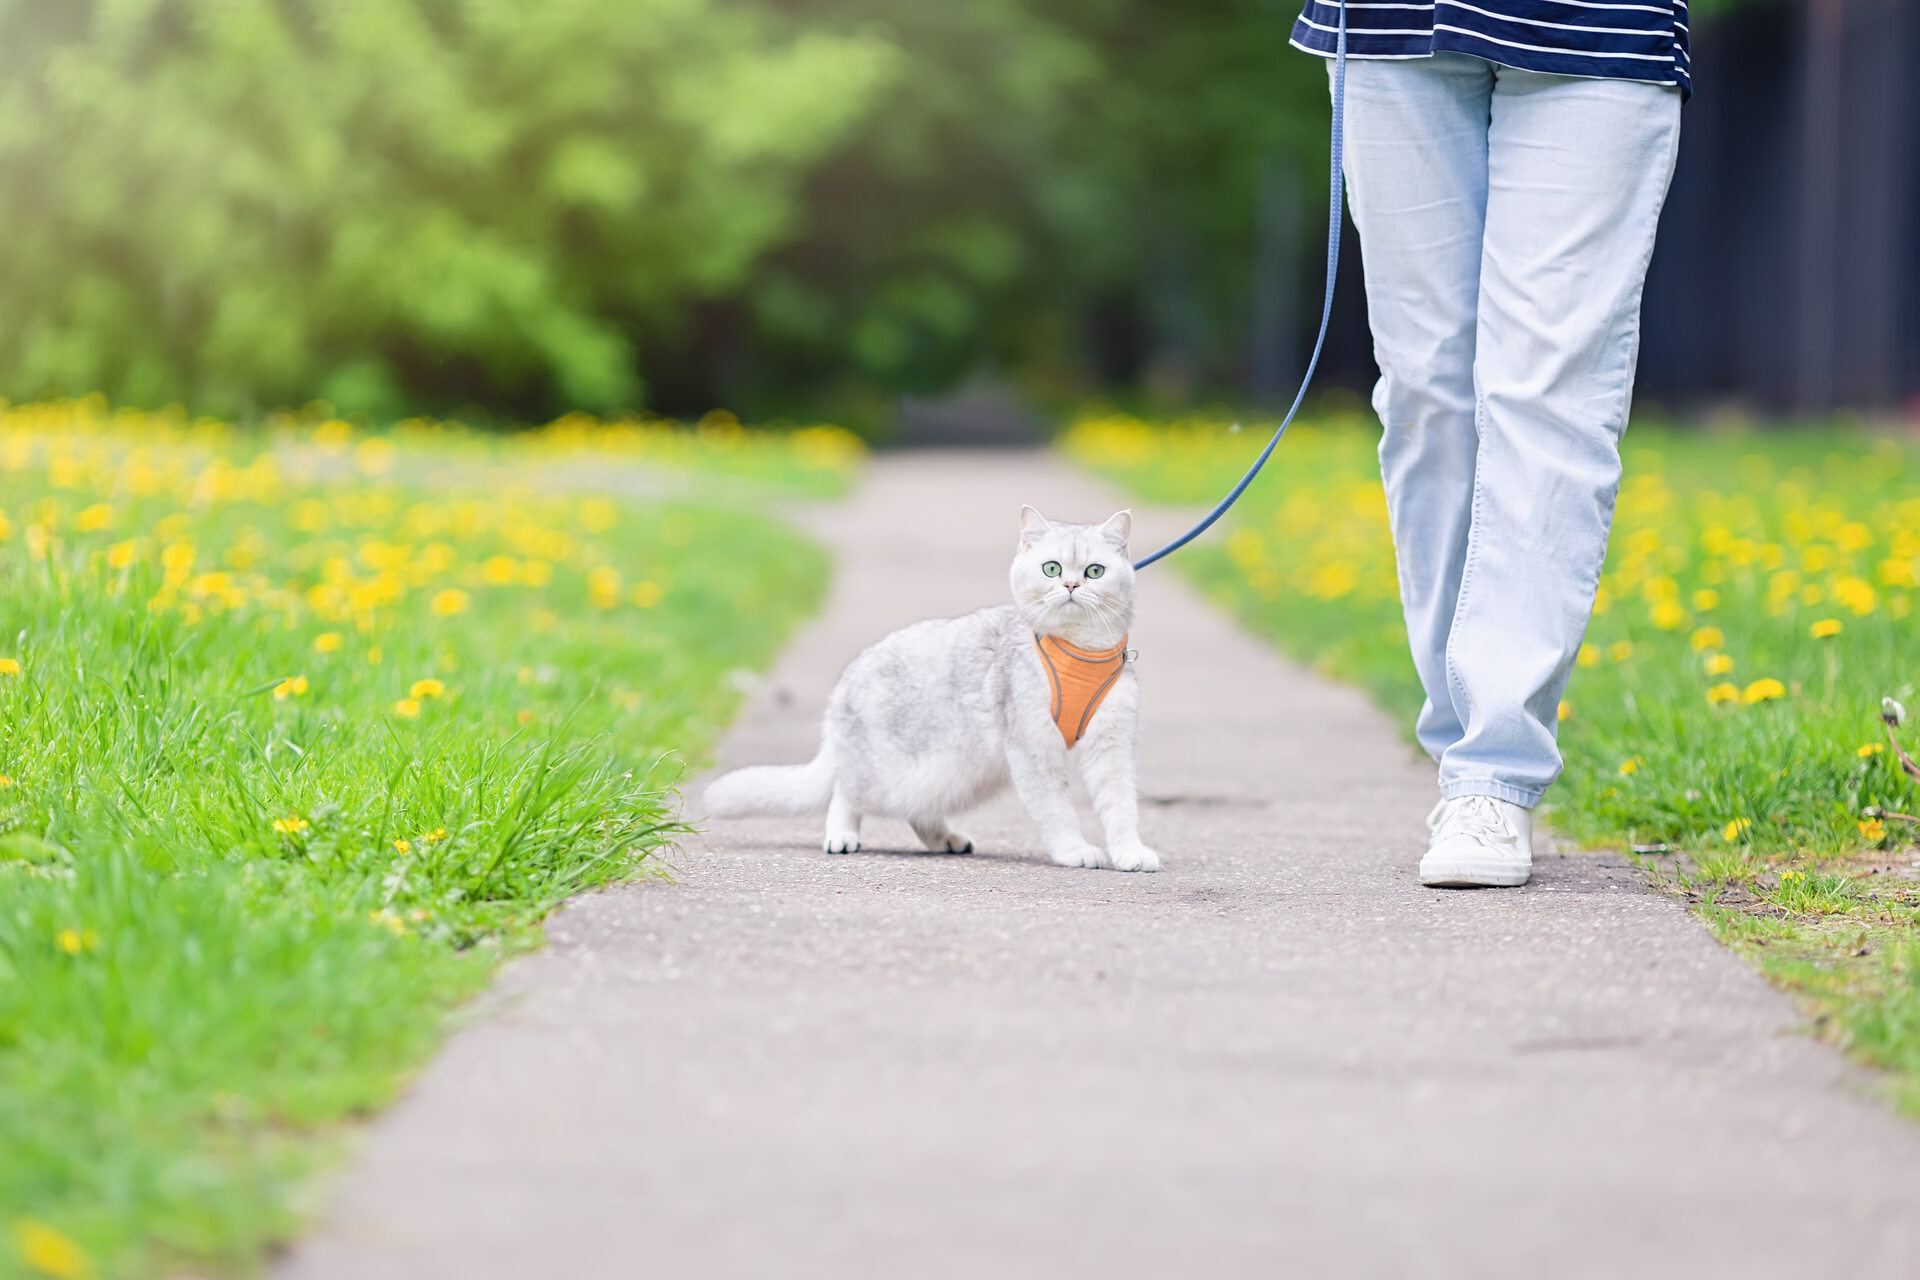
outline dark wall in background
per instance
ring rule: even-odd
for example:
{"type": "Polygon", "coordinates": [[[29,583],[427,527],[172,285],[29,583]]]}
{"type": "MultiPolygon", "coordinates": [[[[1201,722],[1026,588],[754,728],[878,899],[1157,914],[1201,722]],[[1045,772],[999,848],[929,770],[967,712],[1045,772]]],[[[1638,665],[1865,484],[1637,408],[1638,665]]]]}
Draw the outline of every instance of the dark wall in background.
{"type": "Polygon", "coordinates": [[[1685,111],[1681,154],[1646,290],[1639,395],[1677,407],[1732,400],[1766,412],[1920,409],[1920,6],[1915,0],[1797,0],[1793,3],[1745,8],[1701,27],[1694,42],[1695,96],[1685,111]]]}
{"type": "MultiPolygon", "coordinates": [[[[1702,25],[1694,39],[1695,95],[1685,109],[1681,151],[1646,287],[1637,399],[1683,412],[1730,403],[1764,415],[1842,409],[1920,416],[1920,0],[1785,0],[1749,5],[1702,25]]],[[[1341,263],[1337,311],[1319,385],[1363,390],[1374,377],[1356,237],[1341,263]]]]}

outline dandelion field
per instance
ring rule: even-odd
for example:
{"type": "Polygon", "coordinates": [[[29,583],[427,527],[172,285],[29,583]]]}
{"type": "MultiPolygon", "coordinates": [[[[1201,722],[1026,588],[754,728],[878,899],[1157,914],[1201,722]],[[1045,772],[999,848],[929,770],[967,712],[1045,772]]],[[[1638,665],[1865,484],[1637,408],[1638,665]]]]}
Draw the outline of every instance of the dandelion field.
{"type": "Polygon", "coordinates": [[[823,590],[827,565],[818,549],[766,516],[699,500],[702,474],[752,480],[766,494],[827,491],[846,482],[859,450],[829,435],[772,438],[731,427],[693,433],[569,423],[521,446],[496,446],[425,428],[362,440],[342,423],[284,423],[264,434],[81,403],[0,409],[0,1133],[0,1275],[125,1275],[248,1270],[293,1225],[303,1180],[346,1121],[384,1103],[444,1033],[449,1009],[484,984],[502,956],[534,941],[541,916],[573,892],[636,875],[678,831],[671,788],[732,714],[737,672],[762,665],[823,590]],[[685,472],[672,500],[640,501],[521,485],[460,488],[463,458],[639,458],[685,472]]]}
{"type": "MultiPolygon", "coordinates": [[[[1583,845],[1636,848],[1654,878],[1695,904],[1719,934],[1812,1004],[1828,1033],[1902,1075],[1907,1105],[1920,1115],[1920,828],[1891,814],[1920,814],[1920,784],[1902,770],[1892,745],[1917,746],[1911,723],[1890,740],[1880,718],[1883,697],[1912,702],[1920,668],[1920,449],[1912,442],[1822,428],[1715,435],[1635,426],[1623,445],[1626,470],[1600,596],[1560,713],[1565,772],[1542,809],[1556,832],[1583,845]]],[[[1367,689],[1409,729],[1423,698],[1408,655],[1372,421],[1352,415],[1296,425],[1218,534],[1189,548],[1174,562],[1213,597],[1295,656],[1367,689]]],[[[1211,503],[1245,470],[1273,425],[1205,418],[1163,424],[1103,411],[1082,416],[1060,441],[1070,456],[1156,502],[1211,503]]]]}

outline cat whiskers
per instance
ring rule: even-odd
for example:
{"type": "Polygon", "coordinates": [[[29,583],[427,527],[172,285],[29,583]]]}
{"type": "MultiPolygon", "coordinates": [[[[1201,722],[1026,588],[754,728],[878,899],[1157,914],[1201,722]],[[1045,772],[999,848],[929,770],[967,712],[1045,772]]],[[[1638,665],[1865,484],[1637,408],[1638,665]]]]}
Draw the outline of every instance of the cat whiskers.
{"type": "Polygon", "coordinates": [[[1127,629],[1130,620],[1125,609],[1117,602],[1099,595],[1078,597],[1091,614],[1093,621],[1110,625],[1116,631],[1124,633],[1127,629]]]}

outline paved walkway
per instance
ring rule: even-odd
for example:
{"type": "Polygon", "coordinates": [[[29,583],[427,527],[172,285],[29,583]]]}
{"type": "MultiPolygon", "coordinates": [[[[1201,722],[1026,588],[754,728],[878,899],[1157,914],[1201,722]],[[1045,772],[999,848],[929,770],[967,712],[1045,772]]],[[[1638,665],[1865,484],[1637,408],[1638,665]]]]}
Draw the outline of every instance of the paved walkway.
{"type": "MultiPolygon", "coordinates": [[[[1912,1277],[1920,1273],[1920,1133],[1891,1116],[1832,1052],[1796,1033],[1796,1011],[1613,857],[1547,854],[1524,891],[1434,892],[1413,880],[1432,777],[1365,701],[1276,659],[1161,568],[1143,576],[1140,621],[1145,829],[1167,868],[1152,877],[1048,865],[1016,809],[1002,803],[966,824],[984,846],[975,857],[923,855],[906,827],[870,821],[867,852],[826,857],[815,821],[726,822],[676,857],[678,877],[585,898],[553,922],[550,949],[509,969],[487,1015],[455,1038],[402,1103],[376,1124],[315,1232],[283,1265],[284,1277],[1144,1277],[1912,1277]]],[[[840,565],[825,614],[799,637],[722,749],[727,763],[804,759],[832,679],[858,647],[901,623],[999,601],[1019,502],[1062,518],[1103,518],[1114,498],[1044,455],[917,455],[880,459],[859,496],[818,519],[840,565]]]]}

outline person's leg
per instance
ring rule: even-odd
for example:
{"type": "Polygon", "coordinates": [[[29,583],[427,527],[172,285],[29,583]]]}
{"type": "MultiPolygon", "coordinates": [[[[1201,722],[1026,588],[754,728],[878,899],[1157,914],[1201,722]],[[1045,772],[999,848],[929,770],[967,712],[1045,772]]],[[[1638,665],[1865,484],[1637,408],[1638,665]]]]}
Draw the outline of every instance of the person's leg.
{"type": "Polygon", "coordinates": [[[1443,796],[1488,796],[1530,809],[1562,769],[1556,741],[1558,705],[1590,615],[1607,542],[1620,474],[1618,442],[1626,422],[1637,354],[1642,287],[1678,145],[1680,92],[1650,83],[1551,76],[1500,68],[1492,101],[1487,212],[1474,352],[1479,434],[1472,524],[1447,655],[1447,676],[1466,731],[1440,758],[1443,796]]]}
{"type": "Polygon", "coordinates": [[[1372,400],[1383,427],[1380,454],[1410,648],[1428,698],[1416,725],[1419,742],[1437,759],[1460,738],[1464,728],[1447,678],[1446,652],[1457,601],[1470,524],[1476,450],[1473,369],[1487,186],[1487,134],[1494,81],[1492,63],[1462,55],[1444,54],[1422,59],[1348,62],[1345,167],[1351,213],[1359,233],[1376,360],[1381,372],[1372,400]]]}

